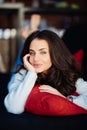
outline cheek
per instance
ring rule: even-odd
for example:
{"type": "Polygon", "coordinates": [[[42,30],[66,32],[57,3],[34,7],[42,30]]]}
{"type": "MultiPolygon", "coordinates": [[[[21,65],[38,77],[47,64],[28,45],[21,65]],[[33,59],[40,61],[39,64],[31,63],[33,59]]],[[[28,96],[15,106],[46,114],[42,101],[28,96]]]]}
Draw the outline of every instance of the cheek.
{"type": "Polygon", "coordinates": [[[51,60],[48,56],[48,58],[45,58],[44,60],[46,64],[46,65],[51,66],[52,64],[51,60]]]}

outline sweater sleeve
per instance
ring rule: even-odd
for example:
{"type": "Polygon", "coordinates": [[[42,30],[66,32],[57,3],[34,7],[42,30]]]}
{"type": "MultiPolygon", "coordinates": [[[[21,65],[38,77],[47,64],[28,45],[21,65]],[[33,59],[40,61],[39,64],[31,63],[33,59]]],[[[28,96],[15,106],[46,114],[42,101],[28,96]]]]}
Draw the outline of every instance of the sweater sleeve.
{"type": "Polygon", "coordinates": [[[8,93],[5,98],[4,100],[4,104],[8,112],[16,114],[20,114],[20,113],[24,112],[24,109],[27,98],[31,91],[34,85],[37,78],[37,74],[34,72],[28,71],[28,72],[24,70],[21,70],[20,72],[14,75],[8,85],[8,93]]]}
{"type": "Polygon", "coordinates": [[[79,79],[78,79],[75,85],[76,87],[76,92],[80,95],[75,97],[74,95],[73,98],[73,102],[81,107],[84,107],[82,108],[87,109],[87,81],[85,81],[81,78],[79,79]]]}

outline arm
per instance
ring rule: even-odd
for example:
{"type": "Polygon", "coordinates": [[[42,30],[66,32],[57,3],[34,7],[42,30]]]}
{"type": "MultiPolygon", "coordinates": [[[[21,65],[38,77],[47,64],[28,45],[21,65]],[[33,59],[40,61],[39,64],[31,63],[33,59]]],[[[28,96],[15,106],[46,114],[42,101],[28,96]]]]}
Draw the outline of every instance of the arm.
{"type": "Polygon", "coordinates": [[[31,91],[34,85],[37,78],[37,74],[35,72],[22,70],[21,69],[20,73],[15,74],[12,78],[8,85],[8,91],[9,91],[4,100],[4,104],[8,112],[14,113],[15,114],[19,114],[23,112],[24,110],[25,105],[27,98],[31,91]]]}
{"type": "MultiPolygon", "coordinates": [[[[75,96],[71,95],[68,97],[67,97],[67,99],[71,101],[73,100],[73,104],[74,103],[79,106],[85,108],[83,109],[87,109],[87,82],[82,79],[78,79],[80,80],[77,80],[76,85],[76,92],[80,94],[79,96],[75,96]]],[[[42,92],[47,92],[52,94],[61,96],[62,97],[66,98],[65,96],[62,95],[59,91],[52,87],[48,85],[42,85],[39,87],[41,93],[42,92]]]]}

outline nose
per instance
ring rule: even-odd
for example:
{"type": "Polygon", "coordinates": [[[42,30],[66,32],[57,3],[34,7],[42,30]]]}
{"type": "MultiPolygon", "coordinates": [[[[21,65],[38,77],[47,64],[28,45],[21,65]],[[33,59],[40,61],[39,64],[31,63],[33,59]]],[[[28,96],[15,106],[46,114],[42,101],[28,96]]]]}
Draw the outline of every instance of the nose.
{"type": "Polygon", "coordinates": [[[39,54],[36,53],[34,57],[34,60],[37,61],[41,58],[40,57],[39,54]]]}

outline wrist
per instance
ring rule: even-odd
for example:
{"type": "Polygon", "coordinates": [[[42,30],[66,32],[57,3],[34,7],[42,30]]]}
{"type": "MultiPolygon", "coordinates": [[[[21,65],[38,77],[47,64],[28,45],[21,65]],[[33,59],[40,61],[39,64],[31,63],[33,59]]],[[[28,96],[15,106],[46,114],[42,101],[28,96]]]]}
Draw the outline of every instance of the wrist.
{"type": "Polygon", "coordinates": [[[67,98],[68,100],[73,102],[73,97],[71,96],[67,96],[67,98]]]}

